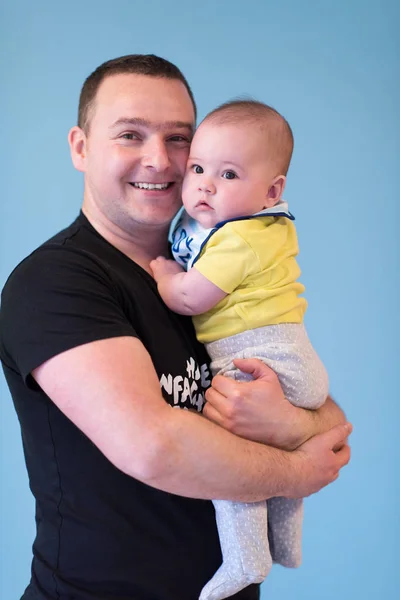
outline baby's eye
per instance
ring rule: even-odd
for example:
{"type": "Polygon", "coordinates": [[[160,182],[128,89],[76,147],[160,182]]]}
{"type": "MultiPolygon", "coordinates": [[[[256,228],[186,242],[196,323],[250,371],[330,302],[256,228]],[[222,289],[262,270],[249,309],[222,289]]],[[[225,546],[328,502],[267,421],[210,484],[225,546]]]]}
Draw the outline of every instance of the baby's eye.
{"type": "Polygon", "coordinates": [[[229,179],[231,180],[237,178],[237,176],[235,172],[230,170],[226,171],[222,174],[223,179],[224,178],[229,179]]]}
{"type": "Polygon", "coordinates": [[[203,168],[199,165],[196,164],[192,166],[192,168],[193,172],[197,174],[202,174],[204,172],[203,168]]]}

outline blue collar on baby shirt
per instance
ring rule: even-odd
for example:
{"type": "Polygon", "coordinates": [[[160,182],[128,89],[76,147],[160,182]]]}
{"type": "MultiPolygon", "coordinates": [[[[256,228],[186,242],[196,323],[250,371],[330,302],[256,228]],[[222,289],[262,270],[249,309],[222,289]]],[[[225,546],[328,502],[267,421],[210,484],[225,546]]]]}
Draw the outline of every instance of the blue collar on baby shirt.
{"type": "Polygon", "coordinates": [[[169,240],[174,258],[178,263],[186,269],[191,268],[198,259],[204,246],[215,232],[227,223],[237,221],[247,220],[258,217],[285,217],[294,221],[294,216],[289,212],[287,202],[281,201],[274,206],[248,216],[243,216],[219,222],[214,227],[207,229],[203,227],[196,221],[186,213],[184,207],[182,207],[172,221],[170,226],[169,235],[169,240]]]}

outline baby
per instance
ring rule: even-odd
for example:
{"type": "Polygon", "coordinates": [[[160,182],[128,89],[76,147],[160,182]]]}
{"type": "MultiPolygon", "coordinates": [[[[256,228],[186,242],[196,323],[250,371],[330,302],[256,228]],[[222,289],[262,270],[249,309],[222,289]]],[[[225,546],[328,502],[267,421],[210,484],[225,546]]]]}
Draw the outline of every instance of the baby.
{"type": "MultiPolygon", "coordinates": [[[[174,261],[160,257],[150,263],[161,296],[171,309],[181,314],[192,315],[198,339],[205,344],[210,357],[213,375],[222,374],[243,381],[247,376],[234,367],[233,359],[255,357],[263,361],[277,373],[286,397],[293,405],[314,410],[322,405],[328,393],[328,378],[324,367],[311,345],[303,324],[307,301],[299,295],[305,290],[298,280],[300,271],[295,258],[298,253],[297,237],[292,215],[282,198],[293,147],[293,136],[289,125],[279,113],[263,103],[252,101],[233,101],[220,106],[207,116],[195,132],[182,191],[183,208],[171,225],[171,238],[174,261]]],[[[266,502],[241,503],[215,499],[214,504],[224,564],[202,590],[200,600],[217,600],[231,596],[252,583],[260,583],[267,575],[273,562],[296,568],[301,562],[302,499],[270,498],[266,502]]]]}

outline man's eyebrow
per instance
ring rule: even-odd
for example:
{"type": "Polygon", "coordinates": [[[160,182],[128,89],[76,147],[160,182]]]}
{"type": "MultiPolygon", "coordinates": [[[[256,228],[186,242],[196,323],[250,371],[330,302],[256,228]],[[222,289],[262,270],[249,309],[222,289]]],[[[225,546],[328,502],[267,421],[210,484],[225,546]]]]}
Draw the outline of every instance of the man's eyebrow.
{"type": "Polygon", "coordinates": [[[155,123],[146,119],[141,118],[137,117],[131,118],[126,118],[122,117],[124,118],[120,118],[112,124],[110,128],[113,129],[120,126],[137,126],[155,129],[156,131],[160,131],[174,129],[184,129],[189,130],[190,133],[193,133],[193,124],[189,122],[179,121],[167,121],[160,123],[155,123]]]}

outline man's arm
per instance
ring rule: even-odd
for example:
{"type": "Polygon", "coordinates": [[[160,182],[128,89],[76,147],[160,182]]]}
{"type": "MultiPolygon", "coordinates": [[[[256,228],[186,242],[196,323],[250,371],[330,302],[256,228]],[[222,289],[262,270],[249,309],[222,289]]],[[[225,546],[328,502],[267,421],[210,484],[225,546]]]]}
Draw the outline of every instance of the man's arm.
{"type": "Polygon", "coordinates": [[[113,464],[125,473],[159,489],[189,497],[209,499],[222,498],[243,501],[255,501],[278,495],[297,497],[310,495],[337,478],[340,468],[349,461],[349,450],[347,446],[337,453],[332,449],[345,440],[351,429],[340,426],[309,441],[296,451],[290,453],[240,438],[202,417],[189,411],[173,410],[162,398],[159,382],[149,355],[140,341],[133,337],[120,337],[88,343],[62,353],[45,362],[32,373],[38,384],[67,417],[82,430],[113,464]]]}
{"type": "Polygon", "coordinates": [[[315,435],[325,432],[335,426],[347,422],[344,413],[329,396],[318,410],[309,410],[293,406],[285,397],[277,376],[273,370],[257,359],[238,359],[233,362],[241,370],[252,375],[255,380],[250,382],[239,382],[223,376],[214,377],[211,388],[206,391],[206,403],[203,413],[207,418],[239,436],[287,450],[293,450],[315,435]]]}

